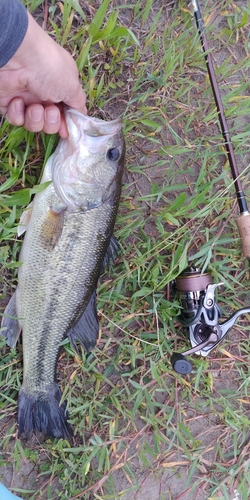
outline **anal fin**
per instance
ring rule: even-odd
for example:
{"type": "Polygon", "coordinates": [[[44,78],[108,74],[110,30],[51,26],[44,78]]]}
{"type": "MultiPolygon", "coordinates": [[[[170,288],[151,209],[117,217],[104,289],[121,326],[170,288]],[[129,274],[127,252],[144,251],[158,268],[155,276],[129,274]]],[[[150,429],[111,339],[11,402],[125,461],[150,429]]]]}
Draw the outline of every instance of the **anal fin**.
{"type": "MultiPolygon", "coordinates": [[[[96,289],[92,295],[86,308],[84,312],[80,318],[76,323],[69,331],[67,335],[70,341],[76,350],[77,350],[76,340],[80,342],[80,343],[87,352],[89,352],[95,347],[99,332],[99,328],[96,305],[96,289]]],[[[105,256],[101,268],[101,275],[104,271],[104,268],[110,264],[116,257],[120,248],[116,238],[112,236],[105,256]]]]}
{"type": "Polygon", "coordinates": [[[102,266],[101,269],[101,274],[103,273],[105,268],[116,258],[120,249],[119,243],[118,242],[114,236],[115,235],[112,235],[107,251],[103,260],[102,266]]]}
{"type": "Polygon", "coordinates": [[[94,291],[84,312],[76,324],[70,329],[68,333],[68,337],[73,346],[77,351],[76,341],[78,340],[85,350],[89,352],[95,347],[98,336],[99,331],[99,327],[97,314],[96,303],[96,291],[94,291]]]}

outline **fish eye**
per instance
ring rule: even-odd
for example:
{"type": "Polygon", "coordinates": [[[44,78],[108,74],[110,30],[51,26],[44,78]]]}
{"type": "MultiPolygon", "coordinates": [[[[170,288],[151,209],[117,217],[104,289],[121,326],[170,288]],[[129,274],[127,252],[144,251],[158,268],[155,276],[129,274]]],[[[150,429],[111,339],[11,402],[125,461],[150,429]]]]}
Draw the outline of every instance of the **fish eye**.
{"type": "Polygon", "coordinates": [[[108,159],[112,161],[116,161],[120,159],[120,151],[118,147],[114,147],[116,148],[112,148],[107,151],[107,155],[108,159]]]}

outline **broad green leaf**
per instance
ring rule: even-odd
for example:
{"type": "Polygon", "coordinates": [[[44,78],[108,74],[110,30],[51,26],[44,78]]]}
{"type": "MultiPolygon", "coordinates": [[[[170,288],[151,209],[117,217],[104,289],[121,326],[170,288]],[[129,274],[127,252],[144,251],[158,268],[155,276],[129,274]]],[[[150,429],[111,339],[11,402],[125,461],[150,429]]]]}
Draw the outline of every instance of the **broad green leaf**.
{"type": "Polygon", "coordinates": [[[16,183],[19,178],[20,175],[20,171],[18,170],[8,178],[0,187],[0,193],[8,190],[16,183]]]}
{"type": "Polygon", "coordinates": [[[79,71],[81,71],[85,65],[88,57],[90,48],[92,44],[93,38],[94,37],[90,36],[87,41],[83,45],[79,56],[76,61],[79,71]]]}
{"type": "Polygon", "coordinates": [[[109,5],[111,0],[104,0],[96,12],[94,16],[93,20],[89,26],[88,30],[89,34],[91,37],[95,37],[100,29],[106,15],[107,11],[109,5]]]}

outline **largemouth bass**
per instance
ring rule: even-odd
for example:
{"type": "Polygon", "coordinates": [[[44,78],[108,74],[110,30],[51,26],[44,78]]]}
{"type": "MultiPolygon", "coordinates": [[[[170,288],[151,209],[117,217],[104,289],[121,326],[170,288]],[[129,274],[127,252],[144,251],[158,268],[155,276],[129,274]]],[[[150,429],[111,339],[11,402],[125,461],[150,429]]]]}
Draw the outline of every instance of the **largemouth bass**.
{"type": "Polygon", "coordinates": [[[75,347],[78,340],[88,352],[96,345],[99,330],[96,308],[96,290],[97,282],[105,262],[115,254],[116,244],[112,236],[121,190],[125,149],[120,119],[107,122],[81,114],[69,108],[65,112],[69,135],[68,139],[61,139],[55,151],[47,162],[41,182],[52,181],[44,191],[37,194],[21,219],[20,233],[26,231],[19,259],[22,264],[19,271],[17,288],[6,309],[2,322],[3,329],[1,333],[6,339],[9,346],[14,347],[21,331],[23,338],[23,382],[18,399],[18,420],[19,436],[43,432],[46,436],[69,438],[71,433],[65,402],[60,405],[61,393],[56,380],[56,369],[60,343],[67,335],[75,347]]]}

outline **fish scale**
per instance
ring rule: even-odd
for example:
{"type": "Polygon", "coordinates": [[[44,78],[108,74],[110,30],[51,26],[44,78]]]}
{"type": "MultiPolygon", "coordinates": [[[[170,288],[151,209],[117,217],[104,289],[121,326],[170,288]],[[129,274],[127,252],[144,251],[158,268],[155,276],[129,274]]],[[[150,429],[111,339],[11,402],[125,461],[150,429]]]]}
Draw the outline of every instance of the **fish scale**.
{"type": "Polygon", "coordinates": [[[112,236],[120,198],[125,149],[121,128],[121,119],[106,122],[83,115],[69,108],[65,113],[69,134],[68,139],[61,139],[56,150],[47,162],[41,183],[50,181],[50,185],[36,195],[33,201],[21,217],[20,234],[26,231],[20,255],[21,265],[19,269],[17,290],[7,306],[2,322],[3,333],[9,346],[14,347],[21,330],[23,338],[23,383],[19,393],[18,405],[19,436],[42,432],[45,436],[70,438],[72,430],[67,420],[66,403],[60,404],[61,392],[56,380],[56,366],[62,341],[67,335],[75,348],[78,340],[88,352],[94,347],[98,337],[98,323],[96,305],[96,290],[97,282],[104,265],[115,253],[117,246],[112,236]]]}

